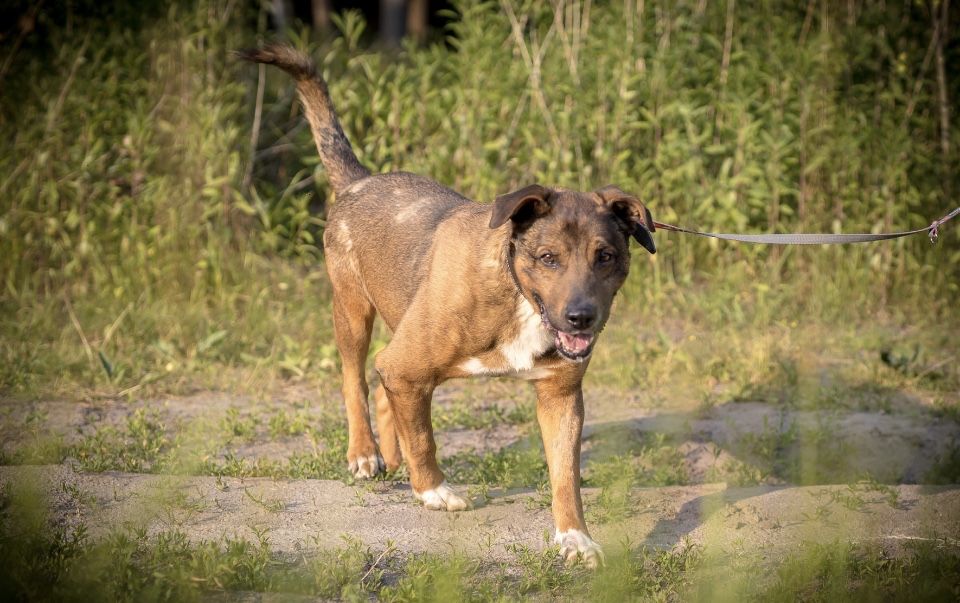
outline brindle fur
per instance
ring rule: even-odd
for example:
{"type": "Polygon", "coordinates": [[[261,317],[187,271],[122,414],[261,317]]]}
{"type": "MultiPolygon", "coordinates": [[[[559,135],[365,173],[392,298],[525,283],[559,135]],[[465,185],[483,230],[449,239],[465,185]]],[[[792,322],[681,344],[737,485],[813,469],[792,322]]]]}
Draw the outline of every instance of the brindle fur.
{"type": "Polygon", "coordinates": [[[630,235],[653,252],[651,215],[639,200],[611,186],[591,193],[532,186],[498,197],[494,204],[478,204],[426,178],[405,172],[371,175],[357,160],[339,124],[324,83],[308,57],[288,47],[270,46],[240,53],[245,59],[279,66],[294,77],[322,159],[337,197],[329,212],[324,237],[326,264],[332,286],[335,336],[342,359],[343,391],[349,427],[348,463],[358,477],[368,477],[407,460],[412,488],[418,496],[441,487],[444,477],[437,464],[430,409],[433,388],[447,379],[475,374],[512,374],[533,380],[538,397],[537,411],[551,480],[554,518],[558,534],[579,530],[597,550],[578,550],[595,564],[600,551],[587,535],[579,490],[579,459],[583,412],[581,381],[589,362],[589,351],[572,361],[558,352],[541,320],[564,332],[597,335],[607,320],[613,297],[628,275],[630,235]],[[394,335],[388,346],[375,358],[381,382],[375,393],[379,448],[371,428],[365,367],[373,319],[378,313],[394,335]],[[593,314],[588,326],[571,324],[571,308],[593,314]]]}

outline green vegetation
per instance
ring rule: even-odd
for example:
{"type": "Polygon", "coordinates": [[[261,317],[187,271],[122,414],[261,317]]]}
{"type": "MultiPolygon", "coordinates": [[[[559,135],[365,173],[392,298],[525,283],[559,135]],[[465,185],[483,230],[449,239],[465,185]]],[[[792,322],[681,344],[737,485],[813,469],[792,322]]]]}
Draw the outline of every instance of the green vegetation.
{"type": "MultiPolygon", "coordinates": [[[[242,426],[242,440],[252,439],[255,435],[249,418],[237,422],[237,413],[228,411],[220,428],[209,428],[200,423],[193,429],[171,430],[162,423],[157,414],[140,409],[131,414],[123,428],[108,426],[100,428],[71,446],[64,446],[59,450],[61,455],[75,460],[81,470],[98,472],[111,470],[153,473],[192,473],[236,477],[273,477],[329,479],[344,479],[347,475],[343,460],[346,455],[347,436],[346,427],[339,417],[314,417],[315,425],[306,430],[313,442],[320,442],[324,445],[309,452],[292,454],[283,461],[258,458],[252,459],[236,456],[231,446],[237,437],[238,425],[242,426]]],[[[271,415],[270,422],[272,426],[288,421],[286,412],[271,415]]]]}
{"type": "Polygon", "coordinates": [[[443,472],[452,480],[456,482],[509,488],[514,487],[536,487],[547,483],[548,479],[547,468],[542,446],[538,433],[529,435],[527,440],[517,445],[491,452],[479,453],[472,451],[463,452],[441,459],[443,472]]]}
{"type": "Polygon", "coordinates": [[[955,550],[943,552],[936,542],[909,545],[910,554],[891,557],[878,545],[829,544],[809,546],[773,564],[757,555],[680,543],[672,552],[622,543],[598,572],[563,568],[553,547],[535,551],[519,545],[512,548],[513,561],[480,563],[459,555],[401,555],[392,544],[377,552],[353,540],[336,549],[306,553],[296,560],[283,559],[271,552],[269,532],[259,531],[254,541],[235,538],[194,542],[176,528],[151,535],[141,528],[118,530],[94,542],[82,524],[49,529],[42,499],[22,483],[4,493],[0,537],[0,592],[5,600],[191,601],[241,591],[361,600],[374,596],[386,601],[463,600],[518,600],[535,595],[595,601],[652,600],[734,601],[853,600],[955,600],[960,582],[960,559],[955,550]]]}
{"type": "Polygon", "coordinates": [[[535,412],[533,404],[520,404],[511,408],[501,406],[485,404],[480,400],[459,401],[453,405],[440,407],[433,413],[433,423],[438,430],[458,429],[480,429],[487,428],[497,425],[523,425],[533,423],[535,412]]]}
{"type": "Polygon", "coordinates": [[[232,539],[216,542],[191,543],[183,532],[175,531],[163,532],[149,538],[145,531],[117,532],[95,544],[89,543],[83,529],[60,529],[52,532],[5,534],[0,542],[0,555],[6,565],[0,590],[6,600],[198,601],[211,592],[249,591],[299,593],[323,597],[338,597],[352,591],[370,559],[370,553],[357,545],[316,557],[296,566],[284,565],[271,555],[267,533],[254,542],[232,539]]]}
{"type": "MultiPolygon", "coordinates": [[[[926,223],[949,205],[942,192],[960,189],[956,172],[937,146],[935,81],[916,68],[928,45],[917,8],[864,3],[852,18],[840,6],[806,15],[802,7],[767,2],[739,3],[729,32],[723,3],[618,5],[592,11],[588,20],[554,22],[550,3],[535,1],[503,11],[497,3],[463,3],[446,44],[407,48],[395,57],[363,49],[363,21],[349,12],[337,20],[342,33],[317,49],[342,116],[362,160],[376,170],[404,169],[428,174],[481,201],[531,181],[586,188],[613,182],[640,195],[660,219],[722,230],[778,231],[903,229],[926,223]]],[[[257,153],[249,149],[256,70],[231,60],[229,50],[255,42],[251,16],[235,3],[206,0],[128,15],[124,27],[98,27],[99,12],[86,27],[44,23],[50,39],[14,53],[4,85],[23,92],[0,99],[1,234],[0,388],[11,394],[178,391],[196,385],[264,392],[285,379],[325,379],[335,366],[319,238],[323,220],[310,213],[328,189],[284,75],[269,70],[257,153]]],[[[661,234],[656,258],[638,257],[607,337],[626,344],[601,347],[593,369],[597,378],[631,387],[658,381],[665,371],[706,372],[717,379],[753,377],[744,331],[760,334],[797,321],[799,329],[874,326],[892,343],[901,324],[932,324],[957,303],[956,230],[945,228],[942,245],[932,249],[921,237],[881,245],[807,249],[736,246],[661,234]],[[675,337],[658,325],[671,325],[714,342],[708,358],[663,345],[675,337]]],[[[904,375],[927,380],[947,341],[925,341],[931,361],[904,375]]],[[[955,362],[932,371],[955,386],[955,362]]],[[[753,354],[771,357],[769,341],[753,354]]]]}

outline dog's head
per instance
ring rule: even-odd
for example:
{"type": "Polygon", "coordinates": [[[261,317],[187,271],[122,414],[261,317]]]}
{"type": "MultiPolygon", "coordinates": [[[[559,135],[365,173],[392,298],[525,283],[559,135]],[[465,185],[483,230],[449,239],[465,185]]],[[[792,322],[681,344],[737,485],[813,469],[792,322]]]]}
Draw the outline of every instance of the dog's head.
{"type": "Polygon", "coordinates": [[[545,325],[556,333],[556,346],[559,354],[570,360],[582,360],[590,355],[597,335],[606,323],[613,298],[629,273],[629,238],[634,238],[652,254],[656,251],[651,233],[654,229],[651,213],[637,198],[609,185],[591,194],[532,185],[498,197],[493,206],[490,227],[495,229],[511,222],[511,262],[522,293],[538,307],[545,325]]]}

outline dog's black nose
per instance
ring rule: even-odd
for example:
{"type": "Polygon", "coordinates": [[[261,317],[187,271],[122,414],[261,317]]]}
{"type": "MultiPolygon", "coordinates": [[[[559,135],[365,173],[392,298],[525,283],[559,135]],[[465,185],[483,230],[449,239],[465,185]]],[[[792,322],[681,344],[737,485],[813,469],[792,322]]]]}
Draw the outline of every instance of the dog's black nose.
{"type": "Polygon", "coordinates": [[[596,309],[593,305],[587,304],[569,305],[565,314],[565,318],[574,329],[587,329],[593,324],[596,318],[596,309]]]}

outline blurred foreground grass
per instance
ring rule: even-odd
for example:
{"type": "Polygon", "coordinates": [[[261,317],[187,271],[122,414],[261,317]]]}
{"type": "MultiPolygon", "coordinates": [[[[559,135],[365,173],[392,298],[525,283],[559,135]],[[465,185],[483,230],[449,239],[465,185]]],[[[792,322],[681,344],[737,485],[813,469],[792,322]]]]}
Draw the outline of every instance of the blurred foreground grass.
{"type": "MultiPolygon", "coordinates": [[[[563,567],[553,546],[535,550],[521,544],[508,547],[509,557],[501,561],[472,559],[455,552],[443,555],[406,553],[391,544],[376,550],[348,537],[338,548],[317,541],[291,559],[272,552],[269,530],[259,528],[254,539],[235,537],[199,542],[174,525],[158,531],[135,525],[120,527],[94,540],[82,524],[51,525],[46,515],[47,503],[30,481],[9,482],[1,500],[4,516],[0,529],[0,592],[7,600],[154,601],[232,600],[237,597],[275,597],[300,601],[299,596],[352,601],[527,600],[531,597],[597,601],[649,600],[654,601],[956,601],[960,579],[960,557],[948,539],[923,539],[904,543],[894,555],[881,542],[836,542],[795,547],[783,558],[770,559],[748,547],[682,542],[667,551],[626,541],[607,546],[607,564],[597,571],[563,567]]],[[[78,488],[67,491],[79,513],[92,504],[78,488]]],[[[168,500],[166,505],[184,507],[189,501],[168,500]]]]}

